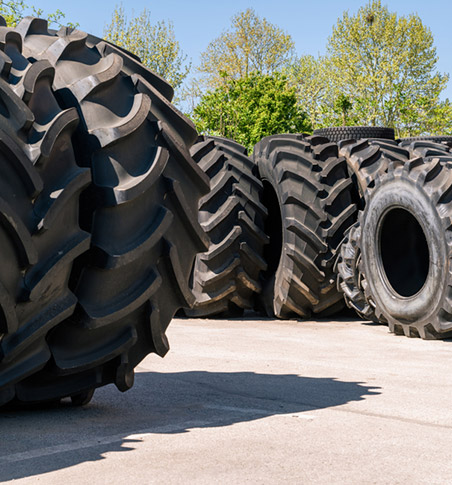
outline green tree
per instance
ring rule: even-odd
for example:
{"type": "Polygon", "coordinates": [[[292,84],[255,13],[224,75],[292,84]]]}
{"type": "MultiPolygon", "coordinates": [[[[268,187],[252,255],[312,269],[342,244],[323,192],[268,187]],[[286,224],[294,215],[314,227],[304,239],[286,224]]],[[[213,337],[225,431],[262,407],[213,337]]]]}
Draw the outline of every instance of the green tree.
{"type": "Polygon", "coordinates": [[[399,17],[382,5],[380,0],[371,0],[352,17],[346,11],[334,27],[327,48],[331,88],[330,95],[337,107],[337,100],[342,94],[351,102],[350,114],[359,124],[395,127],[399,136],[429,132],[432,125],[444,131],[448,121],[442,117],[449,111],[448,104],[440,101],[440,93],[446,87],[449,77],[436,71],[436,64],[438,59],[432,33],[422,22],[418,16],[413,14],[406,17],[399,17]]]}
{"type": "MultiPolygon", "coordinates": [[[[284,71],[288,78],[291,85],[295,88],[298,101],[301,108],[306,113],[309,118],[311,125],[316,128],[328,126],[334,126],[343,123],[337,111],[337,106],[339,94],[332,81],[332,71],[329,59],[325,57],[316,58],[310,55],[306,55],[300,57],[292,62],[284,71]]],[[[352,122],[349,116],[347,116],[346,122],[352,122]]]]}
{"type": "MultiPolygon", "coordinates": [[[[22,0],[9,0],[0,2],[0,15],[5,18],[7,25],[14,28],[20,20],[27,15],[32,15],[38,17],[44,16],[43,10],[27,4],[22,0]]],[[[61,21],[65,18],[65,14],[59,9],[52,13],[46,16],[50,24],[54,23],[59,26],[62,25],[61,21]]],[[[75,27],[79,24],[65,23],[71,27],[75,27]]]]}
{"type": "Polygon", "coordinates": [[[280,133],[295,133],[311,131],[311,126],[305,114],[298,105],[295,89],[289,86],[286,77],[278,73],[271,75],[262,75],[255,72],[247,76],[237,79],[224,76],[223,84],[214,90],[206,93],[194,110],[194,120],[199,131],[206,134],[222,136],[233,139],[251,150],[258,141],[265,136],[280,133]]]}
{"type": "Polygon", "coordinates": [[[243,12],[239,13],[232,18],[232,26],[209,44],[205,52],[201,54],[201,63],[199,70],[205,77],[205,81],[210,88],[215,87],[222,83],[225,78],[221,74],[226,73],[229,78],[236,78],[246,77],[253,72],[269,75],[280,70],[289,63],[293,55],[294,43],[289,35],[277,26],[270,23],[264,18],[260,18],[253,9],[248,9],[243,12]]]}
{"type": "Polygon", "coordinates": [[[144,9],[141,14],[128,20],[122,5],[116,7],[113,13],[111,23],[104,28],[104,38],[109,41],[139,56],[143,64],[167,80],[175,89],[179,87],[189,73],[190,66],[187,62],[187,57],[182,51],[176,38],[172,22],[159,21],[153,25],[149,10],[144,9]]]}

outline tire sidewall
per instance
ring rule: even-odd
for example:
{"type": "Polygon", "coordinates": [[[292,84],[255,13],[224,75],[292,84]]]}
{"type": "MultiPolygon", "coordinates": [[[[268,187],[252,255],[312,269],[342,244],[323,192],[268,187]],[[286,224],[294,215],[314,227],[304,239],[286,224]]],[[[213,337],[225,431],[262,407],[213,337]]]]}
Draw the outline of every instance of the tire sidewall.
{"type": "Polygon", "coordinates": [[[402,322],[424,321],[437,312],[447,288],[449,259],[443,224],[435,206],[426,192],[409,179],[396,177],[380,186],[369,200],[364,213],[362,224],[361,246],[364,270],[370,290],[370,294],[375,301],[376,306],[382,311],[385,317],[396,319],[402,322]],[[430,260],[427,278],[422,288],[416,294],[409,297],[404,297],[398,294],[391,286],[384,271],[381,257],[380,242],[380,233],[383,219],[388,212],[396,208],[404,209],[412,214],[420,225],[425,235],[428,247],[430,260]]]}

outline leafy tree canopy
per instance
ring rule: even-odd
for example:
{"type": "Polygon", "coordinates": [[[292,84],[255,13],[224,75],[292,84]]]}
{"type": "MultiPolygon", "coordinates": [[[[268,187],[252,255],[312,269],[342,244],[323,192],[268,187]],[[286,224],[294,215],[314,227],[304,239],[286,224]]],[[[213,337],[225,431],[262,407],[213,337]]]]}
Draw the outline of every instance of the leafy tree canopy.
{"type": "Polygon", "coordinates": [[[179,87],[189,73],[190,66],[187,62],[187,57],[182,51],[176,38],[172,22],[159,21],[153,25],[149,10],[144,9],[141,14],[128,21],[123,5],[116,7],[113,13],[111,23],[104,28],[104,38],[109,41],[139,56],[143,64],[167,80],[175,89],[179,87]]]}
{"type": "Polygon", "coordinates": [[[194,119],[198,130],[206,134],[221,136],[233,139],[247,147],[251,151],[256,143],[262,138],[271,134],[310,132],[311,128],[309,121],[298,105],[294,87],[289,86],[286,77],[278,73],[271,75],[264,75],[256,73],[252,73],[247,76],[237,79],[224,76],[223,84],[214,90],[208,92],[202,97],[200,103],[194,108],[194,119]]]}
{"type": "MultiPolygon", "coordinates": [[[[8,26],[15,27],[22,18],[28,15],[32,15],[37,17],[41,17],[45,16],[44,11],[33,6],[28,5],[22,0],[7,0],[0,2],[0,15],[4,17],[8,26]]],[[[65,18],[65,14],[59,9],[52,13],[46,16],[50,24],[53,23],[59,26],[63,25],[61,21],[65,18]]],[[[75,28],[77,24],[67,23],[65,24],[75,28]]]]}
{"type": "Polygon", "coordinates": [[[400,135],[411,134],[429,130],[430,119],[440,116],[447,109],[448,103],[441,103],[439,97],[442,90],[446,87],[449,77],[436,71],[437,56],[432,33],[422,22],[419,16],[413,14],[406,17],[399,17],[379,0],[371,0],[354,15],[345,12],[334,27],[327,48],[333,92],[329,94],[332,106],[337,105],[337,96],[345,96],[349,101],[350,118],[359,124],[395,127],[400,135]]]}
{"type": "Polygon", "coordinates": [[[222,83],[225,78],[221,73],[226,73],[228,78],[238,79],[247,76],[253,72],[259,72],[263,74],[271,74],[281,69],[290,62],[293,53],[294,43],[290,36],[281,29],[264,18],[260,18],[253,9],[248,9],[233,16],[231,28],[223,33],[209,44],[205,52],[201,54],[201,64],[198,70],[205,75],[206,81],[210,88],[215,87],[222,83]]]}

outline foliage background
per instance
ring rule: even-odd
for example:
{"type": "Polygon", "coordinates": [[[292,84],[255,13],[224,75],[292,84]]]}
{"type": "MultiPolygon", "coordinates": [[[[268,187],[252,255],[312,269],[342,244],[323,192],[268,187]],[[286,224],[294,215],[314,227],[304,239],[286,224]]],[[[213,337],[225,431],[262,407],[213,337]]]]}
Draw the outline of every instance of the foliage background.
{"type": "MultiPolygon", "coordinates": [[[[282,0],[276,5],[266,0],[253,2],[257,10],[249,9],[232,15],[228,26],[223,17],[224,30],[212,34],[220,19],[211,13],[230,11],[237,2],[213,5],[204,0],[193,6],[173,2],[163,5],[151,3],[150,8],[137,14],[118,4],[110,20],[105,22],[105,16],[83,18],[82,28],[98,34],[84,24],[104,23],[104,36],[138,53],[146,64],[169,80],[176,88],[176,104],[196,120],[198,127],[208,132],[224,131],[224,127],[207,128],[216,116],[212,110],[203,110],[210,120],[195,113],[196,108],[206,102],[219,87],[232,86],[230,79],[239,81],[258,76],[283,76],[288,86],[295,89],[297,110],[304,114],[305,129],[344,124],[370,124],[394,126],[399,136],[423,134],[451,134],[452,107],[444,95],[449,75],[438,69],[439,61],[433,36],[438,33],[444,44],[445,29],[437,28],[446,20],[448,5],[442,4],[440,18],[434,2],[427,7],[418,0],[401,0],[388,6],[378,0],[351,0],[340,6],[329,0],[321,5],[292,6],[293,2],[282,0]],[[199,62],[192,63],[184,51],[178,36],[181,30],[180,17],[190,10],[195,17],[184,19],[183,30],[192,29],[194,39],[198,38],[201,31],[210,32],[211,41],[201,53],[199,62]],[[301,39],[312,49],[313,30],[324,30],[327,23],[331,26],[331,11],[338,13],[346,4],[352,7],[341,14],[331,29],[328,41],[317,49],[323,55],[307,55],[296,51],[294,39],[298,39],[298,48],[305,49],[301,39]],[[299,28],[288,33],[281,25],[295,25],[295,11],[299,28]],[[437,27],[433,33],[424,22],[425,17],[437,27]],[[422,18],[409,12],[422,10],[422,18]],[[161,20],[163,12],[168,13],[169,20],[161,20]],[[363,62],[368,58],[373,58],[373,64],[363,62]]],[[[22,14],[37,13],[49,17],[54,27],[67,22],[62,11],[50,7],[58,4],[52,0],[41,0],[45,13],[19,1],[0,2],[0,9],[12,25],[22,14]]],[[[102,4],[106,14],[104,0],[94,4],[81,0],[76,4],[63,5],[72,12],[83,7],[94,12],[102,4]]],[[[268,116],[283,116],[277,105],[267,102],[270,97],[264,101],[268,116]]],[[[250,123],[242,135],[252,139],[250,123]]],[[[258,115],[266,111],[254,103],[258,115]]],[[[294,123],[287,130],[296,129],[294,123]]],[[[133,5],[144,5],[140,0],[133,5]]],[[[248,115],[249,120],[257,118],[248,115]]]]}

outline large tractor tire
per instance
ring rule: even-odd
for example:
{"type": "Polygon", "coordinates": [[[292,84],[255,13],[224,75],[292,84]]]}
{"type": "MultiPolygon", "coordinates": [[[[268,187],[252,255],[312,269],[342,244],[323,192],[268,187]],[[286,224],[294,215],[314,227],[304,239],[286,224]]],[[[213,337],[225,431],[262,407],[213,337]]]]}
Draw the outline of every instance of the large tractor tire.
{"type": "Polygon", "coordinates": [[[340,154],[346,158],[350,174],[358,190],[361,201],[361,208],[363,208],[365,195],[366,191],[374,187],[376,179],[387,172],[388,167],[390,163],[403,164],[412,158],[421,157],[428,161],[439,156],[444,163],[452,160],[452,156],[447,145],[428,140],[404,141],[399,143],[390,140],[374,139],[350,139],[339,142],[340,154]]]}
{"type": "Polygon", "coordinates": [[[352,201],[352,182],[348,175],[345,158],[339,156],[337,145],[320,136],[290,135],[276,135],[265,138],[255,146],[254,155],[264,187],[264,204],[269,211],[265,229],[270,241],[264,252],[268,267],[263,275],[264,287],[258,302],[267,315],[282,318],[301,317],[306,318],[314,314],[327,316],[343,308],[343,297],[337,290],[335,273],[333,268],[338,248],[346,230],[356,221],[356,207],[352,201]]]}
{"type": "Polygon", "coordinates": [[[95,388],[112,382],[123,392],[133,385],[134,367],[151,351],[163,356],[169,350],[165,332],[174,312],[194,302],[187,282],[196,253],[206,249],[208,240],[197,221],[198,200],[209,190],[207,178],[190,156],[189,151],[197,136],[195,129],[169,102],[172,91],[165,83],[124,52],[104,42],[89,44],[86,33],[62,29],[59,33],[48,32],[46,20],[26,18],[13,30],[2,27],[5,44],[4,70],[11,70],[7,80],[17,97],[7,96],[3,101],[7,107],[17,98],[22,113],[33,112],[37,123],[21,114],[15,125],[16,137],[2,144],[5,167],[15,166],[20,178],[9,168],[0,181],[18,194],[11,200],[29,199],[28,216],[25,201],[12,209],[21,216],[10,216],[5,205],[2,219],[11,249],[1,255],[7,261],[0,272],[7,275],[18,273],[10,268],[17,258],[20,272],[18,281],[2,281],[1,306],[4,318],[0,362],[0,404],[13,400],[21,402],[51,401],[71,395],[75,404],[85,404],[95,388]],[[19,137],[28,160],[14,147],[19,137]],[[17,80],[24,71],[22,84],[17,80]]]}
{"type": "Polygon", "coordinates": [[[319,136],[326,137],[332,142],[337,142],[348,139],[366,139],[373,138],[395,140],[395,133],[393,128],[365,126],[346,126],[344,127],[335,127],[323,128],[314,130],[313,134],[319,136]]]}
{"type": "Polygon", "coordinates": [[[451,157],[450,149],[447,143],[442,142],[429,139],[424,139],[414,140],[406,139],[399,142],[400,147],[408,151],[410,158],[421,157],[427,160],[430,160],[435,157],[441,157],[444,161],[448,161],[451,157]]]}
{"type": "MultiPolygon", "coordinates": [[[[452,161],[451,155],[447,146],[430,140],[421,139],[412,141],[408,140],[399,143],[388,140],[355,140],[351,139],[339,142],[340,152],[347,160],[350,175],[357,187],[359,195],[358,207],[364,209],[366,199],[375,186],[377,179],[387,173],[390,165],[403,165],[412,158],[423,157],[426,162],[435,158],[444,163],[452,161]]],[[[358,239],[361,229],[358,222],[356,229],[352,229],[343,244],[336,268],[338,275],[338,287],[344,292],[344,296],[347,306],[356,310],[359,316],[366,320],[376,321],[372,304],[365,299],[363,287],[366,283],[365,277],[359,270],[359,263],[361,256],[358,239]]]]}
{"type": "Polygon", "coordinates": [[[420,158],[415,158],[401,166],[390,166],[387,174],[377,180],[374,189],[369,196],[364,210],[359,217],[361,228],[360,248],[362,257],[362,271],[366,281],[365,296],[375,309],[375,315],[380,320],[387,321],[390,331],[412,337],[416,335],[426,339],[443,338],[452,336],[452,249],[450,245],[452,221],[452,210],[450,206],[450,195],[452,191],[452,170],[437,157],[427,162],[420,158]]]}
{"type": "Polygon", "coordinates": [[[357,221],[347,233],[341,245],[338,257],[336,261],[335,270],[337,274],[337,278],[338,290],[343,293],[344,300],[348,308],[352,309],[364,320],[378,323],[373,306],[367,299],[365,294],[366,282],[360,268],[362,258],[361,254],[360,245],[361,226],[357,221]]]}
{"type": "Polygon", "coordinates": [[[359,198],[356,202],[360,208],[364,208],[366,193],[369,189],[374,187],[376,179],[386,172],[390,163],[395,161],[404,162],[409,159],[409,155],[408,151],[392,141],[365,139],[358,140],[354,139],[350,139],[339,142],[339,146],[340,154],[346,159],[349,173],[357,190],[356,192],[359,198]]]}
{"type": "Polygon", "coordinates": [[[398,141],[401,143],[411,143],[417,141],[428,141],[436,143],[444,144],[450,148],[451,146],[452,148],[452,136],[448,135],[444,135],[440,136],[422,136],[408,137],[402,138],[398,141]]]}
{"type": "MultiPolygon", "coordinates": [[[[410,157],[409,151],[405,148],[401,147],[394,141],[388,140],[364,139],[360,140],[350,139],[338,143],[341,155],[346,159],[349,173],[357,190],[353,193],[357,196],[356,204],[360,209],[364,209],[367,197],[374,188],[377,180],[385,174],[391,164],[404,164],[410,157]]],[[[359,244],[361,229],[358,221],[349,231],[341,245],[335,268],[337,275],[338,290],[342,292],[347,306],[355,310],[360,317],[365,320],[377,321],[373,306],[366,299],[364,290],[366,282],[364,276],[360,270],[360,266],[362,257],[359,244]]]]}
{"type": "Polygon", "coordinates": [[[268,239],[264,232],[264,223],[267,212],[261,201],[262,197],[262,183],[255,174],[256,168],[244,147],[230,140],[217,137],[200,137],[197,143],[192,147],[191,154],[198,165],[210,178],[210,192],[201,199],[199,209],[199,222],[210,238],[211,243],[208,251],[197,255],[193,270],[191,285],[196,300],[193,309],[184,311],[190,316],[202,317],[215,315],[234,316],[254,307],[254,297],[261,292],[260,273],[267,268],[263,256],[263,249],[268,239]]]}

